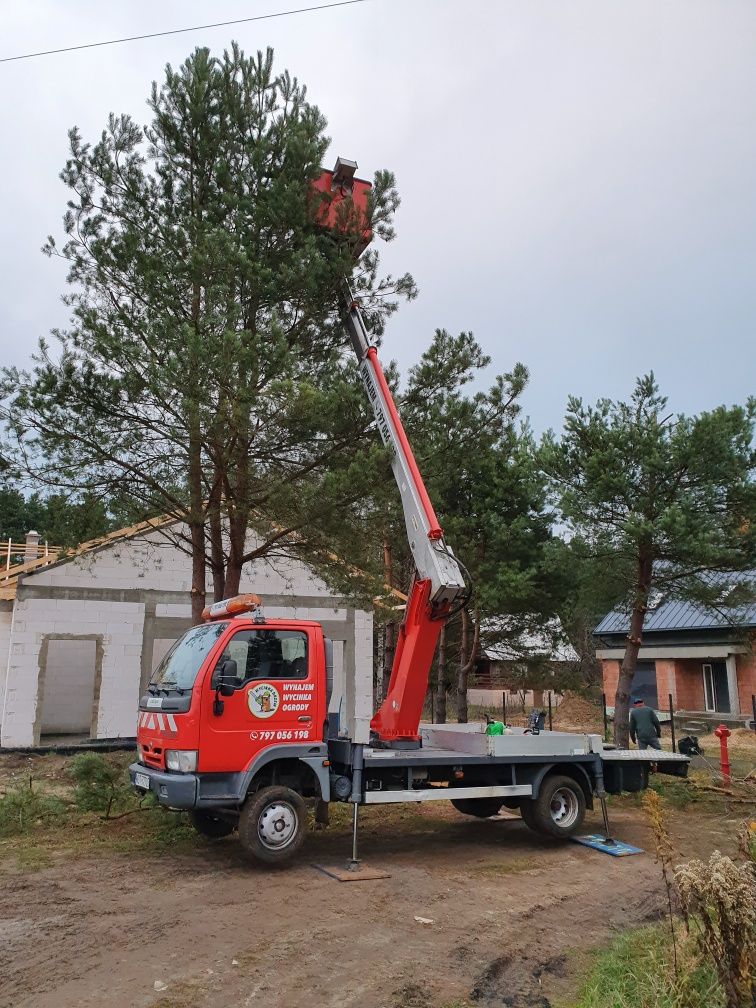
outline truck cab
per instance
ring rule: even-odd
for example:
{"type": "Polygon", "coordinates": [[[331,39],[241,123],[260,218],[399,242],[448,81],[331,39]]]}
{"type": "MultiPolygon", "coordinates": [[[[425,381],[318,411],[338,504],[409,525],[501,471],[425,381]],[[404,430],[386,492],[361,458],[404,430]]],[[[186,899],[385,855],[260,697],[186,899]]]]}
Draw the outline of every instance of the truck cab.
{"type": "MultiPolygon", "coordinates": [[[[295,790],[299,796],[329,799],[327,744],[327,681],[326,644],[320,625],[313,622],[265,619],[248,615],[212,619],[187,631],[173,646],[154,672],[139,705],[137,732],[138,761],[130,767],[132,781],[139,790],[152,793],[160,804],[190,811],[192,822],[199,831],[213,837],[226,835],[238,826],[240,808],[249,794],[268,786],[295,790]]],[[[272,852],[280,851],[288,831],[283,827],[273,837],[272,852]]],[[[289,819],[305,813],[301,807],[287,814],[289,819]]]]}

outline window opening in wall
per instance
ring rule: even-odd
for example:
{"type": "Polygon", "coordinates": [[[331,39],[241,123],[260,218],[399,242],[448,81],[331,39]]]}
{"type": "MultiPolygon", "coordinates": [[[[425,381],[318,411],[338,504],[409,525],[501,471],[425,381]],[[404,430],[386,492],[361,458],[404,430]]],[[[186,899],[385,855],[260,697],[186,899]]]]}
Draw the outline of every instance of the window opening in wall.
{"type": "Polygon", "coordinates": [[[642,697],[646,705],[655,709],[658,707],[658,694],[655,661],[638,661],[631,686],[631,697],[642,697]]]}

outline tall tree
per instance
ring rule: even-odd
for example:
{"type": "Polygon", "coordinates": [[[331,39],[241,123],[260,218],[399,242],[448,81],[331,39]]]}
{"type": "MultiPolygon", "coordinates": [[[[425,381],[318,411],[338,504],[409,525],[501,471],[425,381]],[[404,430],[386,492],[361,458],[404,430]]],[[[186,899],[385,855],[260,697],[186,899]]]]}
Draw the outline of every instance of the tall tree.
{"type": "Polygon", "coordinates": [[[608,563],[605,556],[594,556],[591,545],[578,534],[567,540],[555,536],[550,547],[547,561],[554,585],[558,587],[559,603],[557,613],[561,627],[578,655],[577,659],[562,678],[569,688],[589,690],[594,692],[600,689],[602,674],[601,662],[597,658],[593,631],[600,619],[624,599],[628,582],[627,567],[617,556],[608,563]]]}
{"type": "Polygon", "coordinates": [[[332,526],[342,511],[364,495],[381,453],[365,436],[370,420],[344,340],[337,307],[341,283],[349,276],[377,336],[400,296],[415,295],[410,276],[379,278],[377,251],[365,251],[354,271],[356,231],[368,224],[378,238],[390,240],[398,198],[391,173],[377,173],[366,222],[344,215],[344,239],[315,230],[310,182],[318,176],[328,145],[322,113],[306,100],[306,89],[286,71],[274,71],[272,50],[249,58],[235,45],[219,59],[198,48],[178,70],[168,66],[163,86],[152,85],[150,125],[142,130],[129,117],[112,115],[97,144],[85,143],[75,128],[70,133],[71,155],[61,176],[70,193],[62,248],[50,237],[45,251],[68,262],[70,328],[54,334],[61,345],[55,353],[42,341],[32,373],[5,371],[6,454],[28,474],[54,488],[76,488],[113,499],[134,517],[161,512],[178,518],[189,531],[177,541],[192,557],[192,604],[195,621],[205,604],[207,568],[216,598],[237,592],[243,564],[277,549],[295,532],[332,526]],[[258,536],[250,548],[250,527],[258,536]]]}
{"type": "Polygon", "coordinates": [[[653,589],[715,603],[719,590],[705,575],[711,571],[735,571],[750,568],[756,560],[756,487],[753,480],[756,463],[753,441],[756,400],[731,408],[720,407],[691,418],[671,413],[651,373],[637,380],[631,400],[625,403],[601,399],[595,407],[585,406],[580,399],[570,397],[562,439],[549,432],[542,441],[542,462],[553,483],[566,522],[590,548],[592,555],[626,574],[625,594],[631,620],[615,698],[614,738],[618,746],[627,747],[630,689],[642,641],[644,621],[653,589]]]}
{"type": "Polygon", "coordinates": [[[25,495],[15,487],[4,481],[0,486],[0,539],[5,540],[11,539],[15,543],[23,543],[27,532],[34,530],[44,534],[42,527],[45,514],[45,507],[38,494],[25,495]]]}

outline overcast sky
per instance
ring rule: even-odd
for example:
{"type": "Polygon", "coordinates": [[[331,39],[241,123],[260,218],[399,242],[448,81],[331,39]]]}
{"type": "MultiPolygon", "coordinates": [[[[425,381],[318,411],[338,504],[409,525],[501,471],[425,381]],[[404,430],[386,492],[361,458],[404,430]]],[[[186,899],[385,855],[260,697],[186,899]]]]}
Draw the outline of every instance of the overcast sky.
{"type": "MultiPolygon", "coordinates": [[[[0,65],[4,143],[0,169],[4,210],[0,273],[0,363],[25,364],[39,336],[65,321],[63,269],[38,251],[48,232],[60,236],[66,192],[57,177],[67,154],[66,130],[76,123],[86,139],[96,138],[110,111],[127,112],[144,124],[150,83],[200,44],[219,52],[234,37],[248,52],[272,44],[279,63],[303,80],[329,122],[332,152],[358,160],[362,176],[384,167],[395,170],[403,202],[397,217],[398,238],[382,252],[386,268],[414,273],[421,295],[390,322],[383,353],[409,368],[438,328],[471,329],[493,360],[491,376],[522,360],[532,375],[523,405],[537,431],[561,425],[567,395],[626,397],[635,376],[653,368],[674,409],[690,413],[743,400],[756,390],[756,3],[749,0],[372,0],[350,7],[0,65]]],[[[1,56],[242,17],[306,5],[282,0],[171,0],[10,2],[5,1],[1,56]]]]}

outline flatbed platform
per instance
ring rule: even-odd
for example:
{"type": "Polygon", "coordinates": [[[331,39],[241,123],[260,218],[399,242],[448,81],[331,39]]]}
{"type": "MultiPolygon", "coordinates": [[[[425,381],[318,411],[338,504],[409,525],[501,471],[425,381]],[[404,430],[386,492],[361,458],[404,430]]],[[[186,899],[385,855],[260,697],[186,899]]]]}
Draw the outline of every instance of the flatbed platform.
{"type": "Polygon", "coordinates": [[[485,723],[421,725],[422,747],[412,749],[363,747],[365,768],[410,767],[452,765],[545,763],[558,760],[573,763],[595,763],[597,756],[604,763],[663,764],[667,772],[687,766],[689,759],[680,754],[657,750],[625,750],[607,746],[598,734],[545,731],[534,734],[521,728],[512,729],[507,735],[485,735],[485,723]]]}

